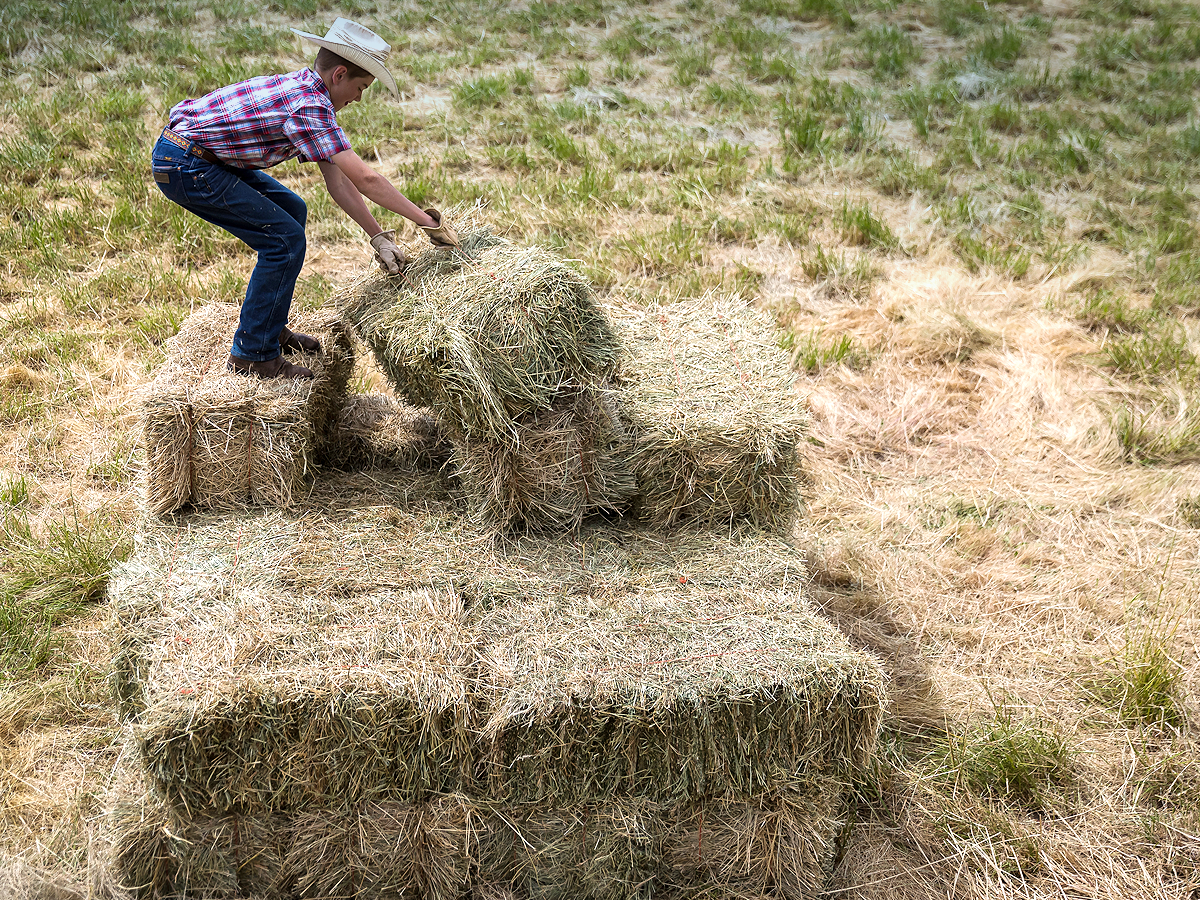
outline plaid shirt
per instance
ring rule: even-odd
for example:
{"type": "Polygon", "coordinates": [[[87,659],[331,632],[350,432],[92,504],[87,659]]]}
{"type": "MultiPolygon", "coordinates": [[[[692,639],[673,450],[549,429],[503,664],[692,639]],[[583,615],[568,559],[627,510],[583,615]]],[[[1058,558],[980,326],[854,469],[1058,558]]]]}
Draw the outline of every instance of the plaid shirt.
{"type": "Polygon", "coordinates": [[[306,68],[290,74],[258,77],[217,90],[199,99],[183,101],[171,109],[168,128],[195,142],[231,164],[257,168],[267,168],[297,156],[304,162],[328,159],[335,154],[352,148],[337,119],[328,91],[316,73],[306,68]]]}

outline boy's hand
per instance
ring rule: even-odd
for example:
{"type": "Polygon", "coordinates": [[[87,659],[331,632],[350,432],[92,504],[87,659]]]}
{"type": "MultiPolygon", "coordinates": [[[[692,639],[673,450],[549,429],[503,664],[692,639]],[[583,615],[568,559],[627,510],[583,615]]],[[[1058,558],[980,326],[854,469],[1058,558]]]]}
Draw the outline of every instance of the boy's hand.
{"type": "Polygon", "coordinates": [[[440,212],[434,208],[430,208],[423,211],[436,223],[434,227],[421,226],[435,246],[447,246],[459,248],[461,243],[456,233],[449,225],[442,223],[440,212]]]}
{"type": "Polygon", "coordinates": [[[375,252],[376,258],[384,272],[390,275],[395,275],[400,273],[408,261],[406,254],[394,241],[394,231],[383,231],[371,238],[370,242],[375,252]]]}

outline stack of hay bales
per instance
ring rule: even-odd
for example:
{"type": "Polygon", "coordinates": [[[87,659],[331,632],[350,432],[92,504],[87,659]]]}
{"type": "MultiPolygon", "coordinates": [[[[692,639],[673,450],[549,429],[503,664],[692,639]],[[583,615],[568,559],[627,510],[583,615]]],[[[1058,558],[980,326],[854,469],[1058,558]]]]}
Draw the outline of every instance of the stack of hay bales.
{"type": "Polygon", "coordinates": [[[166,346],[166,361],[142,398],[142,426],[148,459],[146,492],[148,510],[155,515],[170,513],[188,504],[197,508],[228,508],[248,504],[289,507],[330,434],[332,422],[341,405],[354,360],[348,331],[336,313],[328,311],[300,316],[294,327],[321,340],[323,353],[303,355],[297,360],[314,371],[314,379],[260,379],[226,371],[230,342],[239,318],[239,306],[214,303],[193,313],[166,346]]]}
{"type": "Polygon", "coordinates": [[[496,528],[560,529],[575,527],[589,514],[623,507],[635,486],[616,451],[622,433],[611,394],[620,348],[607,318],[583,278],[543,249],[518,247],[476,224],[478,214],[455,221],[463,235],[461,248],[427,248],[397,277],[369,276],[339,298],[343,312],[372,351],[393,387],[411,404],[431,407],[454,447],[454,465],[476,516],[496,528]]]}
{"type": "Polygon", "coordinates": [[[576,526],[590,513],[633,508],[644,520],[664,527],[689,522],[713,527],[744,519],[769,528],[790,524],[797,508],[797,448],[806,421],[786,355],[763,336],[773,334],[774,324],[739,300],[710,297],[671,306],[602,308],[582,276],[542,249],[522,249],[490,232],[477,208],[461,219],[462,249],[429,248],[417,254],[401,277],[372,276],[343,293],[338,304],[377,358],[393,387],[411,403],[430,406],[455,446],[451,462],[478,517],[496,528],[562,529],[576,526]]]}
{"type": "Polygon", "coordinates": [[[269,511],[232,523],[216,519],[152,528],[111,581],[121,654],[115,678],[132,737],[128,785],[110,813],[114,861],[120,879],[142,896],[458,897],[464,891],[520,896],[632,898],[671,892],[810,898],[819,889],[837,830],[843,791],[873,745],[881,714],[883,679],[876,662],[854,650],[803,602],[804,567],[794,549],[768,538],[687,532],[668,542],[657,533],[584,528],[570,542],[527,536],[507,550],[464,522],[447,499],[407,507],[415,476],[396,473],[368,512],[319,494],[299,518],[269,511]]]}

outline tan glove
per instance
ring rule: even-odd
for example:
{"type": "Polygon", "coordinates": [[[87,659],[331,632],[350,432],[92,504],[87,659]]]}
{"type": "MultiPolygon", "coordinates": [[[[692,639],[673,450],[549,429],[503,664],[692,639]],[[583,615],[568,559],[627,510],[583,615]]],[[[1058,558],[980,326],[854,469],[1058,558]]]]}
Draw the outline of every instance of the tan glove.
{"type": "Polygon", "coordinates": [[[436,246],[460,247],[460,241],[455,231],[448,225],[442,223],[440,212],[434,208],[430,208],[423,211],[435,221],[435,227],[429,227],[421,226],[432,242],[436,246]]]}
{"type": "Polygon", "coordinates": [[[375,256],[381,268],[386,274],[393,275],[399,274],[407,263],[408,259],[404,251],[394,241],[395,231],[383,231],[371,238],[370,242],[375,252],[375,256]]]}

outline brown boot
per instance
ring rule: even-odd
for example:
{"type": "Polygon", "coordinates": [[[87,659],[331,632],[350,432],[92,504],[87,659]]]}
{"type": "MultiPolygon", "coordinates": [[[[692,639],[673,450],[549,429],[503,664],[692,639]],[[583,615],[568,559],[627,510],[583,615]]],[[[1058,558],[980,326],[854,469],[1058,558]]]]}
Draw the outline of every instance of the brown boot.
{"type": "Polygon", "coordinates": [[[313,378],[314,374],[311,370],[305,367],[295,365],[285,360],[280,356],[270,360],[259,362],[252,362],[235,357],[231,354],[227,362],[227,370],[237,374],[254,375],[264,379],[277,378],[313,378]]]}
{"type": "Polygon", "coordinates": [[[321,348],[320,342],[315,338],[309,335],[295,332],[284,326],[278,337],[282,352],[319,352],[321,348]]]}

